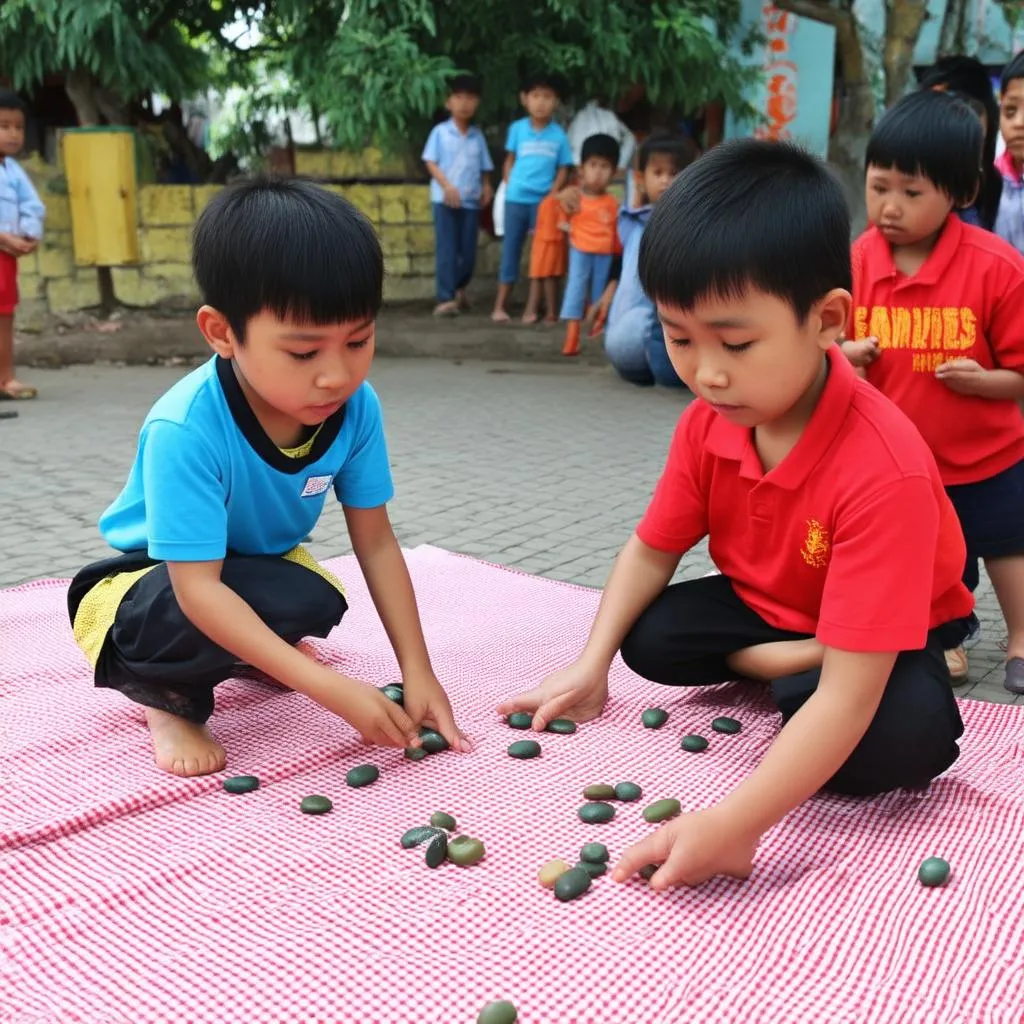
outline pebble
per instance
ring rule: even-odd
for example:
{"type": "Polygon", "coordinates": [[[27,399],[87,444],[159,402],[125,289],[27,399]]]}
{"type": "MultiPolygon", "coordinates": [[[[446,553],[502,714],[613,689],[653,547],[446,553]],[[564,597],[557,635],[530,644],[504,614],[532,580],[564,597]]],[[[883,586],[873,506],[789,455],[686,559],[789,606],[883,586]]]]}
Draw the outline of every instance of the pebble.
{"type": "Polygon", "coordinates": [[[584,894],[591,886],[592,880],[588,872],[578,866],[570,869],[559,877],[554,886],[554,894],[559,901],[566,902],[573,900],[584,894]]]}
{"type": "Polygon", "coordinates": [[[300,811],[306,814],[315,815],[323,814],[332,810],[333,805],[330,799],[321,795],[311,795],[303,798],[300,803],[300,811]]]}
{"type": "Polygon", "coordinates": [[[723,716],[714,719],[711,724],[711,727],[714,731],[725,734],[738,734],[742,729],[742,725],[738,720],[728,717],[723,716]]]}
{"type": "Polygon", "coordinates": [[[565,861],[558,859],[554,859],[545,863],[540,869],[538,873],[538,879],[541,885],[546,888],[553,888],[559,877],[570,869],[570,865],[565,861]]]}
{"type": "Polygon", "coordinates": [[[419,826],[410,829],[405,832],[401,838],[401,846],[406,849],[415,847],[438,834],[438,829],[433,827],[423,826],[419,826]]]}
{"type": "Polygon", "coordinates": [[[477,1024],[514,1024],[519,1019],[516,1007],[510,1002],[502,1000],[489,1003],[481,1010],[477,1018],[477,1024]]]}
{"type": "Polygon", "coordinates": [[[585,799],[590,800],[611,800],[616,798],[616,791],[614,786],[603,784],[594,784],[586,787],[583,792],[585,799]]]}
{"type": "Polygon", "coordinates": [[[578,816],[583,822],[590,823],[602,823],[607,822],[613,819],[616,812],[614,807],[608,803],[600,802],[589,802],[578,808],[578,816]]]}
{"type": "Polygon", "coordinates": [[[485,847],[482,841],[466,836],[459,836],[448,843],[447,857],[451,862],[463,867],[470,867],[476,865],[485,855],[485,847]]]}
{"type": "Polygon", "coordinates": [[[448,840],[446,835],[442,832],[438,832],[430,841],[427,846],[425,857],[425,862],[429,868],[436,868],[447,859],[448,849],[448,840]]]}
{"type": "Polygon", "coordinates": [[[517,759],[531,759],[540,756],[541,752],[540,744],[536,741],[532,740],[523,740],[512,743],[509,747],[507,751],[510,756],[517,759]]]}
{"type": "Polygon", "coordinates": [[[631,782],[625,781],[618,783],[615,787],[615,799],[625,802],[633,802],[642,798],[642,790],[640,786],[631,782]]]}
{"type": "Polygon", "coordinates": [[[573,734],[577,731],[577,727],[575,723],[567,719],[554,719],[547,724],[544,731],[559,734],[573,734]]]}
{"type": "Polygon", "coordinates": [[[680,802],[676,799],[670,798],[657,801],[645,807],[642,813],[645,820],[650,823],[659,823],[673,818],[679,814],[681,810],[680,802]]]}
{"type": "Polygon", "coordinates": [[[667,722],[669,715],[664,709],[655,707],[644,710],[641,716],[642,724],[649,729],[656,729],[660,728],[667,722]]]}
{"type": "Polygon", "coordinates": [[[454,817],[444,812],[437,811],[432,814],[429,820],[431,826],[449,831],[455,831],[458,826],[454,817]]]}
{"type": "Polygon", "coordinates": [[[449,743],[443,736],[434,730],[423,729],[420,734],[422,749],[426,750],[428,754],[435,754],[443,752],[449,749],[449,743]]]}
{"type": "Polygon", "coordinates": [[[225,779],[222,784],[224,790],[229,793],[236,794],[248,793],[259,788],[260,783],[257,777],[249,775],[242,775],[225,779]]]}
{"type": "Polygon", "coordinates": [[[404,751],[404,757],[409,760],[414,761],[420,761],[425,759],[428,755],[428,751],[421,747],[407,747],[404,751]]]}
{"type": "Polygon", "coordinates": [[[365,764],[353,768],[346,773],[346,784],[353,788],[361,788],[370,785],[378,780],[380,772],[376,765],[369,764],[365,764]]]}
{"type": "Polygon", "coordinates": [[[532,727],[533,717],[529,712],[518,711],[520,712],[514,712],[507,716],[506,723],[509,727],[516,729],[528,729],[532,727]]]}
{"type": "Polygon", "coordinates": [[[580,851],[580,860],[591,863],[606,863],[609,859],[610,855],[607,847],[603,844],[594,842],[585,844],[580,851]]]}
{"type": "Polygon", "coordinates": [[[918,880],[924,887],[939,887],[945,885],[949,878],[951,869],[949,863],[940,857],[931,857],[922,862],[918,872],[918,880]]]}
{"type": "Polygon", "coordinates": [[[648,864],[639,870],[638,875],[643,879],[649,881],[661,866],[658,864],[648,864]]]}
{"type": "Polygon", "coordinates": [[[390,700],[400,706],[404,706],[404,690],[402,686],[392,684],[381,687],[381,693],[390,700]]]}
{"type": "Polygon", "coordinates": [[[701,752],[707,749],[709,744],[707,739],[698,735],[692,734],[683,737],[681,741],[681,748],[686,751],[691,752],[701,752]]]}
{"type": "Polygon", "coordinates": [[[606,873],[608,869],[608,865],[604,863],[598,863],[585,861],[581,861],[576,866],[576,868],[584,870],[592,879],[600,877],[606,873]]]}

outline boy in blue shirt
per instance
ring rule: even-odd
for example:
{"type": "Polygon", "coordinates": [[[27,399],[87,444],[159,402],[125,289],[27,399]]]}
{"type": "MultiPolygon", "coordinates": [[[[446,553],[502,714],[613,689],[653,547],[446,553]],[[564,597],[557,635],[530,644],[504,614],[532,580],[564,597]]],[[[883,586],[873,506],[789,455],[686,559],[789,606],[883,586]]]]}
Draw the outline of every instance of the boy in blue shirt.
{"type": "Polygon", "coordinates": [[[393,490],[378,398],[366,379],[374,353],[375,318],[382,302],[383,254],[370,223],[345,200],[308,182],[261,178],[229,186],[211,200],[196,223],[192,265],[204,302],[197,315],[198,326],[216,355],[161,396],[143,423],[136,458],[124,489],[100,519],[100,532],[121,555],[84,567],[72,582],[68,601],[75,637],[94,667],[96,686],[112,688],[145,707],[158,767],[179,776],[205,775],[225,767],[226,753],[207,730],[215,685],[250,666],[346,719],[369,742],[397,747],[418,745],[418,725],[431,724],[457,749],[469,749],[429,662],[408,570],[385,509],[393,490]],[[404,709],[377,691],[322,665],[302,647],[303,637],[326,637],[348,609],[342,585],[300,546],[316,522],[332,486],[345,512],[351,543],[397,658],[405,686],[404,709]]]}
{"type": "Polygon", "coordinates": [[[432,179],[430,188],[435,230],[435,247],[437,303],[433,313],[438,316],[454,316],[467,307],[465,292],[474,270],[477,245],[479,208],[488,206],[494,196],[490,176],[493,165],[483,133],[472,122],[480,101],[481,90],[478,79],[470,75],[459,75],[450,82],[446,106],[452,118],[432,128],[421,156],[432,179]]]}
{"type": "Polygon", "coordinates": [[[36,390],[16,379],[14,368],[14,314],[18,303],[17,260],[37,250],[42,233],[45,208],[29,178],[14,158],[23,149],[25,138],[25,110],[21,99],[14,93],[0,90],[0,400],[19,400],[36,398],[36,390]]]}
{"type": "MultiPolygon", "coordinates": [[[[535,226],[538,206],[545,196],[559,192],[566,182],[573,159],[566,132],[551,120],[559,102],[559,93],[553,78],[547,75],[535,75],[524,84],[519,100],[529,115],[510,124],[507,137],[503,179],[506,183],[505,222],[499,277],[499,285],[492,320],[506,323],[510,319],[505,307],[518,274],[522,252],[527,235],[535,226]]],[[[541,279],[531,279],[528,300],[522,318],[524,323],[535,323],[541,292],[541,279]]]]}

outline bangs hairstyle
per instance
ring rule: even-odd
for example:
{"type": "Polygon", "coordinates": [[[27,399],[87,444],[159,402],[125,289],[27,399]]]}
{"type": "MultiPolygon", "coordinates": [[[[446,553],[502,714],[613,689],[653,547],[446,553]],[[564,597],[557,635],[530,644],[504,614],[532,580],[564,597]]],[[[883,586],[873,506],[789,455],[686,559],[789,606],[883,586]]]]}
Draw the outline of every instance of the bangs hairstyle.
{"type": "Polygon", "coordinates": [[[248,320],[263,311],[313,327],[374,319],[382,305],[383,257],[380,243],[369,221],[349,201],[308,181],[272,176],[262,176],[227,186],[210,201],[198,219],[193,234],[193,271],[204,302],[224,314],[239,341],[243,341],[248,320]]]}
{"type": "Polygon", "coordinates": [[[19,95],[9,90],[0,90],[0,109],[5,110],[17,110],[26,115],[26,105],[19,95]]]}
{"type": "Polygon", "coordinates": [[[1004,67],[1000,77],[1000,92],[1004,94],[1013,80],[1024,79],[1024,50],[1022,50],[1008,63],[1004,67]]]}
{"type": "Polygon", "coordinates": [[[582,145],[580,161],[581,165],[592,157],[602,158],[609,162],[613,168],[617,167],[620,155],[620,147],[618,142],[610,135],[599,133],[587,137],[582,145]]]}
{"type": "Polygon", "coordinates": [[[536,89],[549,89],[561,100],[564,94],[564,88],[563,83],[559,76],[546,72],[537,72],[527,76],[522,83],[521,92],[528,93],[536,89]]]}
{"type": "Polygon", "coordinates": [[[924,177],[950,198],[957,207],[969,207],[976,198],[981,177],[981,158],[984,136],[980,120],[964,102],[946,93],[924,90],[906,96],[885,112],[871,136],[867,147],[866,166],[887,170],[893,169],[905,175],[924,177]]]}
{"type": "Polygon", "coordinates": [[[715,147],[684,170],[656,204],[640,244],[639,277],[648,297],[687,311],[704,299],[735,299],[754,289],[786,301],[802,323],[815,302],[834,288],[851,289],[850,214],[840,185],[821,161],[793,144],[744,138],[715,147]]]}
{"type": "Polygon", "coordinates": [[[674,169],[678,173],[697,159],[700,155],[699,147],[693,139],[687,136],[677,135],[662,131],[650,135],[641,143],[638,153],[638,167],[641,172],[645,171],[652,156],[657,155],[669,156],[673,161],[674,169]]]}
{"type": "Polygon", "coordinates": [[[454,94],[461,93],[469,94],[480,98],[482,94],[481,80],[476,76],[471,74],[460,74],[449,80],[447,84],[447,94],[450,96],[454,94]]]}

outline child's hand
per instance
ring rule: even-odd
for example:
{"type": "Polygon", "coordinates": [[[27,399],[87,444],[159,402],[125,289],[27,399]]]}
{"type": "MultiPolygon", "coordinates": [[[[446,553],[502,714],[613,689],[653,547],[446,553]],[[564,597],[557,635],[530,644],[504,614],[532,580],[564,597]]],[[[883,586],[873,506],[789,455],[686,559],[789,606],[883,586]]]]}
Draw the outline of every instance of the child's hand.
{"type": "Polygon", "coordinates": [[[16,235],[8,233],[0,233],[0,249],[10,255],[17,256],[26,254],[34,249],[35,245],[31,249],[26,247],[26,239],[16,235]]]}
{"type": "Polygon", "coordinates": [[[872,364],[880,356],[879,340],[873,336],[858,340],[848,340],[842,342],[841,349],[844,355],[854,367],[864,368],[872,364]]]}
{"type": "Polygon", "coordinates": [[[490,205],[494,197],[494,189],[490,182],[483,183],[481,197],[481,206],[485,208],[490,205]]]}
{"type": "Polygon", "coordinates": [[[415,727],[425,725],[436,730],[445,738],[453,749],[460,752],[470,752],[473,748],[471,741],[457,728],[447,694],[432,672],[403,678],[405,710],[415,727]]]}
{"type": "Polygon", "coordinates": [[[592,338],[598,336],[602,331],[606,322],[613,295],[605,295],[587,311],[585,322],[588,328],[588,336],[592,338]]]}
{"type": "Polygon", "coordinates": [[[599,717],[602,712],[608,696],[608,669],[596,669],[578,660],[571,665],[548,676],[539,686],[503,703],[497,710],[499,714],[507,715],[517,711],[533,712],[533,729],[541,732],[551,720],[561,717],[583,722],[599,717]]]}
{"type": "Polygon", "coordinates": [[[460,208],[461,204],[461,197],[458,189],[453,185],[449,183],[443,187],[444,197],[444,204],[455,209],[460,208]]]}
{"type": "Polygon", "coordinates": [[[687,814],[659,828],[657,832],[626,850],[614,868],[612,878],[621,883],[648,864],[662,865],[649,881],[652,888],[662,890],[678,885],[695,886],[717,875],[726,875],[743,879],[750,875],[760,836],[751,834],[727,811],[714,807],[706,810],[687,814]]]}
{"type": "Polygon", "coordinates": [[[420,745],[417,727],[404,709],[373,687],[344,679],[331,669],[323,668],[333,679],[311,691],[318,703],[348,721],[360,734],[364,743],[401,748],[420,745]]]}
{"type": "Polygon", "coordinates": [[[581,202],[582,190],[576,186],[570,186],[557,193],[556,196],[565,214],[571,216],[579,212],[581,202]]]}
{"type": "Polygon", "coordinates": [[[984,378],[988,371],[973,359],[965,358],[951,360],[939,366],[935,371],[936,378],[954,392],[964,395],[976,395],[980,393],[980,383],[984,378]]]}
{"type": "Polygon", "coordinates": [[[38,249],[39,244],[39,240],[25,236],[22,238],[23,246],[23,254],[30,254],[38,249]]]}

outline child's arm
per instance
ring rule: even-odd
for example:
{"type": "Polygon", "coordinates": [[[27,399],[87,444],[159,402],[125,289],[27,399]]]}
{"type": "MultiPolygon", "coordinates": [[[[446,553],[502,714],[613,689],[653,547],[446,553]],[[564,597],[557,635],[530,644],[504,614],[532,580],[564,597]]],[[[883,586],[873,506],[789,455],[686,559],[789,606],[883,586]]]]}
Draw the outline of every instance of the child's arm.
{"type": "Polygon", "coordinates": [[[425,160],[424,162],[429,174],[442,188],[444,195],[444,204],[453,208],[459,208],[461,204],[461,197],[457,188],[449,182],[437,163],[431,160],[425,160]]]}
{"type": "Polygon", "coordinates": [[[549,194],[555,195],[561,191],[566,184],[568,180],[571,167],[567,166],[563,166],[558,169],[549,194]]]}
{"type": "Polygon", "coordinates": [[[386,505],[372,508],[344,507],[349,536],[372,599],[394,650],[402,675],[405,691],[405,709],[414,724],[429,724],[437,729],[455,750],[465,751],[472,749],[468,740],[457,728],[448,699],[433,671],[423,634],[414,592],[408,569],[389,520],[386,505]]]}
{"type": "Polygon", "coordinates": [[[951,390],[957,393],[992,400],[1015,400],[1024,399],[1024,374],[1015,370],[1001,368],[987,369],[971,359],[954,359],[939,366],[935,371],[936,378],[951,390]]]}
{"type": "Polygon", "coordinates": [[[490,176],[490,172],[484,171],[481,175],[481,207],[487,207],[492,202],[494,195],[494,190],[490,176]]]}
{"type": "Polygon", "coordinates": [[[11,177],[18,197],[19,215],[19,233],[24,237],[32,240],[37,243],[42,236],[46,207],[42,202],[31,180],[20,166],[16,164],[17,170],[11,177]]]}
{"type": "Polygon", "coordinates": [[[241,661],[255,667],[289,688],[306,695],[328,710],[344,718],[370,743],[400,747],[419,744],[418,733],[408,714],[373,688],[323,666],[276,635],[241,597],[221,581],[222,560],[211,561],[167,563],[172,588],[182,612],[197,629],[241,661]]]}
{"type": "Polygon", "coordinates": [[[508,184],[510,175],[515,162],[515,153],[510,151],[506,155],[503,167],[502,181],[507,185],[508,184]]]}

